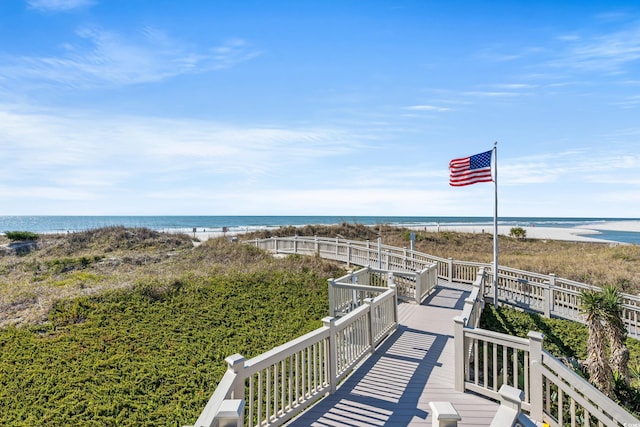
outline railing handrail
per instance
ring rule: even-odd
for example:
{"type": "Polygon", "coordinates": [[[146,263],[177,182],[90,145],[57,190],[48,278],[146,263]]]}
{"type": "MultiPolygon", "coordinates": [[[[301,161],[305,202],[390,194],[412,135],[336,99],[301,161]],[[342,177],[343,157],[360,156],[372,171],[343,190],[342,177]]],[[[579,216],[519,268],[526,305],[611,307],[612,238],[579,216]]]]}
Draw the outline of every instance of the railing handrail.
{"type": "MultiPolygon", "coordinates": [[[[595,387],[585,379],[576,374],[569,368],[554,356],[544,349],[542,355],[542,365],[554,371],[559,378],[570,384],[572,389],[578,390],[589,397],[589,400],[600,407],[607,407],[609,415],[611,413],[611,419],[628,424],[637,422],[638,420],[621,407],[617,405],[614,407],[610,406],[611,400],[607,398],[595,387]]],[[[572,396],[575,400],[578,396],[572,396]]],[[[570,393],[568,390],[564,392],[570,393]]]]}
{"type": "Polygon", "coordinates": [[[329,327],[323,326],[304,335],[263,353],[246,361],[244,367],[244,376],[252,375],[260,370],[294,354],[302,347],[317,343],[328,337],[329,333],[329,327]]]}
{"type": "MultiPolygon", "coordinates": [[[[383,245],[379,241],[374,247],[368,242],[350,241],[342,239],[296,237],[259,239],[245,243],[273,242],[272,251],[286,253],[326,254],[328,258],[344,261],[348,264],[357,264],[358,260],[350,259],[351,248],[367,249],[366,263],[360,265],[371,267],[373,259],[379,264],[378,269],[370,268],[373,272],[380,274],[391,271],[400,276],[412,279],[411,275],[434,269],[438,277],[451,281],[455,280],[465,283],[473,283],[474,287],[470,297],[465,302],[463,313],[467,318],[456,318],[456,389],[465,388],[464,378],[459,377],[458,372],[464,354],[469,355],[470,348],[465,347],[465,336],[471,340],[486,339],[498,345],[526,352],[531,350],[531,340],[474,328],[484,305],[485,280],[493,274],[492,265],[443,258],[383,245]],[[279,242],[293,242],[293,248],[278,248],[279,242]],[[320,244],[335,245],[330,251],[320,249],[320,244]],[[298,243],[308,246],[313,242],[313,250],[299,247],[298,243]],[[400,257],[402,266],[396,258],[392,264],[390,255],[400,257]],[[454,277],[456,272],[465,277],[454,277]],[[441,269],[446,272],[447,276],[441,275],[441,269]],[[386,262],[387,270],[381,267],[386,262]]],[[[397,310],[397,293],[390,274],[387,282],[391,288],[374,298],[367,300],[367,304],[354,309],[340,319],[327,318],[324,326],[247,361],[237,354],[227,359],[228,369],[197,421],[196,426],[211,426],[223,402],[231,397],[243,399],[242,389],[246,378],[283,361],[307,345],[316,345],[344,328],[348,327],[366,312],[370,317],[376,305],[392,297],[397,310]]],[[[499,266],[498,275],[502,272],[529,277],[521,281],[516,277],[515,282],[522,285],[531,284],[575,296],[578,291],[563,288],[563,282],[573,287],[595,288],[591,286],[558,278],[551,274],[545,283],[545,276],[499,266]],[[531,282],[529,278],[536,278],[541,282],[531,282]]],[[[385,325],[382,331],[383,336],[376,339],[372,322],[368,333],[371,349],[397,326],[397,311],[392,319],[393,325],[385,325]]],[[[300,403],[296,401],[297,408],[290,407],[279,419],[277,414],[271,414],[267,423],[280,424],[279,420],[287,419],[309,404],[309,399],[300,403]]],[[[338,283],[330,281],[330,287],[364,290],[370,292],[379,292],[385,288],[348,283],[338,283]]],[[[613,414],[620,414],[622,420],[638,421],[618,406],[613,414]]],[[[347,372],[334,372],[331,381],[343,378],[347,372]]],[[[335,390],[335,383],[321,387],[320,392],[335,390]]],[[[633,301],[640,302],[640,298],[623,293],[623,298],[631,297],[633,301]]],[[[489,397],[496,398],[496,391],[487,391],[489,397]]],[[[540,355],[541,370],[544,366],[545,358],[540,355]]],[[[502,280],[513,280],[513,276],[505,275],[502,280]]],[[[476,387],[472,389],[483,394],[482,387],[476,387]]],[[[364,357],[364,353],[358,353],[357,359],[364,357]]],[[[640,304],[629,307],[636,310],[640,304]]],[[[335,343],[328,346],[335,349],[335,343]]],[[[593,401],[590,390],[589,399],[593,401]]],[[[336,363],[327,361],[331,366],[336,363]]],[[[547,355],[546,360],[553,360],[547,355]]],[[[532,360],[533,366],[537,360],[532,360]]]]}
{"type": "Polygon", "coordinates": [[[218,384],[212,396],[199,416],[193,427],[210,427],[214,420],[224,401],[228,398],[232,391],[236,380],[237,374],[231,370],[227,370],[218,384]]]}
{"type": "MultiPolygon", "coordinates": [[[[276,241],[297,243],[335,245],[335,253],[340,248],[356,247],[370,251],[366,261],[359,265],[373,267],[371,259],[379,259],[381,255],[378,250],[405,258],[406,269],[395,268],[400,271],[415,271],[425,264],[437,263],[438,279],[472,284],[475,278],[475,272],[469,271],[465,273],[466,277],[454,277],[458,268],[468,268],[477,271],[483,267],[490,278],[494,273],[492,264],[457,260],[435,256],[404,248],[399,248],[369,241],[359,241],[335,238],[293,236],[291,237],[273,237],[266,239],[258,239],[245,242],[258,245],[262,242],[271,242],[276,241]]],[[[531,294],[527,291],[518,291],[521,298],[517,305],[522,308],[541,313],[547,316],[553,316],[585,323],[578,306],[566,300],[572,298],[577,302],[581,291],[600,289],[595,286],[559,277],[554,274],[541,274],[503,266],[498,266],[499,281],[515,282],[522,278],[522,286],[538,287],[549,294],[548,300],[542,301],[543,296],[531,294]],[[568,297],[556,303],[558,295],[564,295],[568,297]]],[[[640,296],[621,292],[623,319],[630,337],[640,339],[640,296]]],[[[506,289],[502,294],[498,293],[498,298],[512,305],[514,300],[507,300],[504,292],[513,292],[506,289]]],[[[357,264],[358,260],[343,258],[347,264],[357,264]]],[[[487,285],[487,296],[492,297],[493,290],[487,285]]],[[[292,250],[278,249],[284,253],[293,253],[292,250]]],[[[298,252],[315,253],[312,249],[298,252]]]]}
{"type": "Polygon", "coordinates": [[[527,339],[478,328],[470,323],[470,310],[483,306],[482,296],[478,291],[485,274],[479,271],[471,296],[466,301],[462,315],[457,317],[454,324],[455,358],[455,389],[462,392],[468,390],[493,399],[498,398],[497,385],[501,374],[503,386],[511,383],[514,388],[522,387],[525,398],[522,404],[536,421],[550,421],[552,425],[563,425],[564,407],[563,395],[569,396],[572,408],[567,417],[571,419],[571,425],[576,425],[576,404],[590,417],[595,417],[598,422],[608,426],[633,425],[639,422],[634,416],[567,367],[543,348],[543,334],[531,331],[527,339]],[[557,406],[557,419],[552,409],[550,385],[558,389],[557,406]],[[543,386],[543,381],[547,381],[547,387],[543,386]],[[502,351],[502,358],[497,357],[502,351]],[[487,348],[493,349],[490,353],[487,348]]]}
{"type": "MultiPolygon", "coordinates": [[[[274,410],[266,421],[268,425],[278,425],[294,416],[324,393],[335,389],[340,381],[367,355],[367,351],[372,351],[380,341],[397,327],[397,313],[380,320],[377,316],[377,308],[389,303],[397,310],[396,290],[394,285],[387,288],[367,287],[382,293],[339,319],[328,317],[323,320],[324,326],[261,354],[248,360],[239,355],[234,355],[226,358],[228,369],[193,427],[210,427],[216,424],[217,415],[225,400],[232,399],[245,400],[246,380],[281,365],[314,346],[321,345],[323,349],[317,352],[327,352],[319,364],[326,364],[323,368],[330,376],[328,383],[318,384],[313,393],[305,394],[300,402],[296,396],[295,404],[287,406],[287,411],[274,410]],[[350,351],[351,359],[344,360],[343,353],[340,368],[330,360],[335,360],[335,349],[337,345],[348,346],[360,345],[358,352],[350,351]],[[368,340],[358,343],[337,343],[339,335],[347,330],[354,330],[354,336],[368,340]],[[366,317],[368,326],[360,328],[361,322],[366,317]],[[374,329],[374,324],[379,326],[378,331],[374,329]]],[[[262,410],[254,411],[253,407],[248,410],[259,416],[262,410]]],[[[274,390],[276,401],[280,392],[274,390]]],[[[262,425],[263,421],[258,420],[258,425],[262,425]]]]}

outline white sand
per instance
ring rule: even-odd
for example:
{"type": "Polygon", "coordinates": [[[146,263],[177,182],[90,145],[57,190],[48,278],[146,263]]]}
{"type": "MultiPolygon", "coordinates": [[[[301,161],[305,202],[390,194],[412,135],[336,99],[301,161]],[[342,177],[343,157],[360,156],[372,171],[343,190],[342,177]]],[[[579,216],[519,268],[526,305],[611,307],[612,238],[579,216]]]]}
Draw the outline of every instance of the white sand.
{"type": "MultiPolygon", "coordinates": [[[[620,243],[618,242],[600,239],[588,236],[599,234],[599,230],[640,232],[640,221],[620,221],[618,222],[596,223],[588,225],[588,227],[572,228],[521,226],[526,232],[526,238],[582,242],[613,243],[620,243]]],[[[477,233],[486,233],[493,234],[493,225],[430,225],[431,226],[408,227],[417,230],[432,232],[442,232],[447,231],[477,233]]],[[[212,238],[223,236],[223,232],[205,231],[197,231],[194,236],[202,241],[212,238]]],[[[509,235],[510,231],[513,226],[498,226],[498,235],[509,235]]],[[[232,237],[237,235],[228,231],[225,236],[232,237]]],[[[186,233],[191,235],[194,233],[186,233]]]]}
{"type": "Polygon", "coordinates": [[[640,221],[636,220],[631,220],[627,221],[622,221],[602,223],[594,223],[588,227],[597,230],[617,231],[636,232],[640,232],[640,221]]]}
{"type": "MultiPolygon", "coordinates": [[[[601,243],[605,242],[614,243],[618,242],[591,237],[588,236],[600,234],[599,230],[628,231],[635,231],[640,232],[640,221],[622,221],[613,223],[599,224],[590,225],[589,228],[583,227],[561,228],[563,227],[547,227],[521,226],[526,232],[526,238],[556,240],[580,242],[596,242],[601,243]]],[[[458,225],[454,226],[444,225],[437,226],[417,227],[415,228],[432,232],[454,231],[458,232],[481,233],[486,233],[493,234],[493,226],[458,225]]],[[[498,225],[498,235],[509,235],[510,231],[513,226],[502,226],[498,225]]]]}

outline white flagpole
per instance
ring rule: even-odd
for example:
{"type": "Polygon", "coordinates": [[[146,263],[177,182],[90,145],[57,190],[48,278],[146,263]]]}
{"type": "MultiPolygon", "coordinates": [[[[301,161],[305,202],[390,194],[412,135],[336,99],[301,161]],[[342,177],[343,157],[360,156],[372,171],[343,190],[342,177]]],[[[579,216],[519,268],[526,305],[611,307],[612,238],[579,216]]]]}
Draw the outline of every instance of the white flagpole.
{"type": "Polygon", "coordinates": [[[493,154],[494,158],[494,222],[493,245],[493,299],[494,307],[498,308],[498,201],[497,178],[497,142],[494,142],[493,154]]]}

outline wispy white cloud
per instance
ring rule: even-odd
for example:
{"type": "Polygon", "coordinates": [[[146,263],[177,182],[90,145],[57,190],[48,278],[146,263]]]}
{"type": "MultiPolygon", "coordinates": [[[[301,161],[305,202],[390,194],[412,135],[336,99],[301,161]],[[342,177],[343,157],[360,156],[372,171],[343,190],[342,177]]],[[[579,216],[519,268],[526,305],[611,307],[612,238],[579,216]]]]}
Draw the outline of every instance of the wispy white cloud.
{"type": "Polygon", "coordinates": [[[183,120],[140,117],[104,117],[57,112],[32,114],[0,110],[0,143],[8,149],[0,151],[0,160],[5,166],[0,171],[3,181],[11,180],[21,185],[29,180],[76,188],[91,187],[96,191],[138,180],[164,180],[182,181],[190,177],[197,179],[220,177],[232,178],[236,181],[260,179],[261,175],[275,171],[284,171],[311,165],[323,159],[348,155],[362,145],[361,137],[339,129],[232,126],[188,119],[183,120]]]}
{"type": "Polygon", "coordinates": [[[613,102],[612,105],[618,106],[622,108],[629,109],[638,107],[640,104],[640,95],[635,95],[633,96],[627,96],[616,102],[613,102]]]}
{"type": "Polygon", "coordinates": [[[407,110],[414,111],[436,112],[444,112],[452,110],[450,109],[452,108],[433,105],[414,105],[406,107],[407,110]]]}
{"type": "Polygon", "coordinates": [[[531,84],[527,83],[506,83],[502,84],[496,84],[492,86],[499,89],[512,90],[536,89],[536,85],[531,84]]]}
{"type": "Polygon", "coordinates": [[[518,92],[510,91],[468,91],[463,93],[464,95],[473,97],[486,98],[498,98],[514,97],[522,95],[518,92]]]}
{"type": "Polygon", "coordinates": [[[545,50],[538,47],[527,47],[519,49],[516,49],[502,45],[495,45],[493,46],[487,47],[473,54],[472,59],[479,60],[485,62],[512,62],[525,59],[539,54],[545,50]]]}
{"type": "Polygon", "coordinates": [[[242,62],[255,58],[260,52],[250,47],[245,41],[238,39],[229,40],[203,51],[197,51],[171,38],[158,29],[147,27],[134,34],[126,36],[94,27],[83,27],[76,32],[78,39],[63,45],[60,54],[56,56],[37,56],[4,57],[4,65],[0,66],[0,78],[8,82],[29,82],[36,85],[48,84],[59,84],[75,87],[120,86],[131,84],[155,82],[183,74],[199,73],[233,67],[242,62]]]}
{"type": "Polygon", "coordinates": [[[93,5],[96,2],[93,0],[28,0],[27,3],[29,8],[41,11],[65,11],[74,9],[93,5]]]}
{"type": "Polygon", "coordinates": [[[556,37],[557,39],[558,40],[566,42],[568,41],[569,42],[579,41],[580,40],[580,36],[576,34],[563,34],[565,35],[560,35],[556,37]]]}
{"type": "Polygon", "coordinates": [[[410,189],[393,189],[328,187],[324,186],[320,188],[312,188],[301,190],[286,188],[265,190],[260,192],[244,193],[225,191],[205,193],[201,192],[173,193],[159,192],[147,194],[149,198],[159,200],[178,206],[192,204],[194,200],[199,200],[202,205],[210,206],[214,204],[219,212],[232,212],[237,215],[289,215],[293,212],[299,215],[344,215],[346,220],[351,215],[370,215],[384,211],[384,215],[424,215],[423,205],[419,203],[408,203],[407,201],[416,201],[439,200],[438,204],[431,207],[429,212],[433,215],[448,215],[455,204],[451,191],[433,191],[410,189]],[[384,203],[384,209],[380,208],[384,203]]]}
{"type": "Polygon", "coordinates": [[[500,167],[501,182],[506,185],[538,184],[560,182],[588,182],[592,184],[598,184],[631,183],[630,177],[633,181],[635,174],[640,182],[640,156],[633,154],[619,154],[599,151],[592,148],[580,150],[573,150],[542,155],[523,157],[506,161],[500,167]]]}
{"type": "Polygon", "coordinates": [[[640,21],[635,23],[620,31],[589,37],[577,37],[566,40],[568,44],[561,57],[551,63],[556,66],[587,71],[597,71],[611,73],[620,73],[625,72],[625,67],[640,60],[640,21]]]}

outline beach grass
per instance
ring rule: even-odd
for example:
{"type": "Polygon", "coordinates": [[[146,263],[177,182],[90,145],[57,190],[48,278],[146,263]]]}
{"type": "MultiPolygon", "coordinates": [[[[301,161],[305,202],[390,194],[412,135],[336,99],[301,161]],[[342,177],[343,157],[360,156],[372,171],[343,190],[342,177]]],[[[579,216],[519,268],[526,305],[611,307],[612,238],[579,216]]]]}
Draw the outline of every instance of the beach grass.
{"type": "MultiPolygon", "coordinates": [[[[542,274],[556,274],[556,276],[600,287],[611,284],[626,293],[636,294],[640,293],[640,246],[604,243],[562,241],[549,239],[520,239],[499,235],[499,265],[542,274]]],[[[273,236],[290,236],[294,235],[311,236],[343,237],[347,239],[376,241],[380,235],[383,244],[399,247],[410,247],[410,233],[416,233],[415,250],[424,253],[444,258],[467,261],[489,263],[493,262],[493,235],[488,233],[470,233],[450,231],[430,232],[411,230],[385,225],[373,227],[349,223],[344,223],[337,226],[282,227],[278,229],[258,231],[248,236],[255,238],[263,238],[273,236]]]]}
{"type": "MultiPolygon", "coordinates": [[[[224,239],[211,240],[195,248],[190,241],[184,246],[182,237],[165,236],[146,230],[125,230],[113,229],[99,236],[54,237],[39,250],[14,258],[6,255],[3,266],[10,266],[8,277],[20,279],[10,287],[5,277],[3,301],[9,296],[7,289],[29,286],[48,297],[49,309],[24,321],[0,329],[0,424],[8,426],[29,425],[66,426],[131,426],[184,425],[196,419],[226,369],[224,358],[236,352],[250,358],[321,326],[321,318],[327,314],[327,277],[345,274],[341,267],[313,257],[293,257],[278,259],[250,246],[231,243],[224,239]],[[79,273],[92,278],[80,288],[79,273]]],[[[36,299],[36,312],[40,313],[36,299]]]]}
{"type": "MultiPolygon", "coordinates": [[[[149,229],[110,228],[62,235],[44,235],[24,253],[5,252],[0,258],[0,300],[3,325],[0,329],[0,401],[4,402],[0,417],[1,425],[183,425],[196,419],[225,370],[224,358],[238,352],[249,358],[321,326],[320,319],[327,314],[327,278],[343,275],[345,267],[315,257],[293,256],[278,259],[251,246],[233,243],[223,238],[209,240],[195,247],[189,236],[162,234],[149,229]]],[[[638,264],[638,247],[544,241],[521,241],[501,237],[502,264],[532,271],[547,268],[559,275],[575,273],[587,277],[600,277],[608,283],[623,277],[630,288],[637,285],[633,264],[638,264]],[[562,261],[572,265],[564,271],[562,261]]],[[[482,234],[417,232],[416,250],[439,256],[490,263],[492,236],[482,234]]],[[[333,228],[316,227],[305,231],[311,235],[376,240],[379,234],[386,245],[409,246],[409,231],[388,226],[370,227],[348,224],[333,228]]],[[[548,343],[582,358],[586,333],[562,327],[548,343]]],[[[285,228],[268,233],[296,234],[285,228]]]]}

